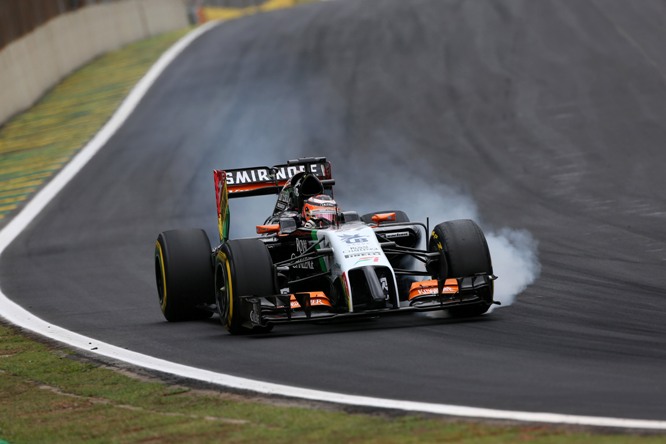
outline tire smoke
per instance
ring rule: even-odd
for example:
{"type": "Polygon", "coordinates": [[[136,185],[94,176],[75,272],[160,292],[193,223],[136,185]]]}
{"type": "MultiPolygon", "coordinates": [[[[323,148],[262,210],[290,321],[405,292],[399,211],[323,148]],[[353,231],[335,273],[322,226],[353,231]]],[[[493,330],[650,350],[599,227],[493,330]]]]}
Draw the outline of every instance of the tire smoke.
{"type": "Polygon", "coordinates": [[[477,206],[463,189],[436,183],[427,182],[418,174],[406,175],[404,170],[397,172],[395,167],[384,166],[377,169],[377,174],[368,176],[368,170],[363,178],[362,189],[348,186],[355,182],[351,177],[343,178],[344,172],[339,168],[333,172],[339,183],[336,190],[336,198],[342,209],[357,210],[359,214],[387,210],[405,210],[411,221],[425,222],[428,217],[431,231],[436,224],[449,220],[460,219],[472,219],[480,225],[486,237],[491,255],[495,275],[499,277],[495,283],[495,300],[502,302],[500,307],[511,305],[519,294],[537,279],[540,274],[541,266],[538,257],[538,243],[527,230],[504,227],[497,229],[486,225],[481,218],[477,206]]]}

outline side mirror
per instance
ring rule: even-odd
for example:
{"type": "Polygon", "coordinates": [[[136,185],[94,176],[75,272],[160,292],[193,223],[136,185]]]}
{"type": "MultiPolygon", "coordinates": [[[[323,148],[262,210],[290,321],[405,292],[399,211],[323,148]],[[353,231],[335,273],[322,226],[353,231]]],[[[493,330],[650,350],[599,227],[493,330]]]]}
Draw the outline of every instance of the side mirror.
{"type": "Polygon", "coordinates": [[[273,224],[269,225],[257,225],[256,228],[256,233],[259,234],[263,234],[278,233],[280,230],[280,225],[278,224],[273,224]]]}
{"type": "Polygon", "coordinates": [[[376,223],[379,225],[383,222],[395,222],[396,220],[396,215],[395,211],[390,213],[382,213],[374,214],[371,219],[376,223]]]}

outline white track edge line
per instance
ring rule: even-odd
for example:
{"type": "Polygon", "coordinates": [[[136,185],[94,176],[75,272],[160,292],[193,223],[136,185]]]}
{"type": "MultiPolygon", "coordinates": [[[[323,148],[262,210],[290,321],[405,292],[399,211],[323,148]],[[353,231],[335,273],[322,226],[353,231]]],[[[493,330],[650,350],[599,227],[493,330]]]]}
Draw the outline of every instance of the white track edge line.
{"type": "MultiPolygon", "coordinates": [[[[183,365],[135,352],[90,338],[49,323],[31,313],[9,299],[0,289],[0,315],[12,324],[81,350],[148,369],[181,377],[236,389],[245,390],[259,393],[363,407],[410,411],[463,417],[615,428],[655,430],[666,430],[666,421],[631,419],[503,410],[357,396],[295,387],[242,378],[183,365]]],[[[6,249],[28,226],[50,202],[106,143],[127,119],[160,75],[179,54],[201,35],[220,23],[209,22],[186,35],[163,54],[133,89],[112,117],[87,145],[0,231],[0,257],[6,249]]]]}

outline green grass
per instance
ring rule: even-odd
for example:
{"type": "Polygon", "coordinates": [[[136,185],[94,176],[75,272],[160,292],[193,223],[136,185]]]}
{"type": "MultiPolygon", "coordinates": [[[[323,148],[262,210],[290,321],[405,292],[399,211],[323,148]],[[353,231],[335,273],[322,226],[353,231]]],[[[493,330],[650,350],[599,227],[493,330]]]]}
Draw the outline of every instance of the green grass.
{"type": "MultiPolygon", "coordinates": [[[[629,434],[602,434],[598,431],[527,425],[502,425],[409,414],[367,413],[349,413],[341,408],[227,393],[223,390],[202,390],[173,384],[151,377],[102,363],[68,349],[35,338],[10,326],[0,324],[0,443],[69,442],[217,442],[240,443],[270,442],[365,443],[457,442],[474,443],[588,443],[664,443],[666,437],[629,434]]],[[[64,80],[31,109],[15,118],[0,129],[0,204],[10,202],[17,208],[82,147],[107,120],[131,88],[163,51],[186,31],[179,31],[140,42],[101,57],[64,80]]],[[[0,218],[16,210],[0,210],[0,218]]]]}
{"type": "Polygon", "coordinates": [[[49,92],[30,110],[14,117],[0,128],[0,223],[14,215],[32,195],[85,145],[108,119],[134,85],[164,51],[188,30],[180,30],[135,43],[118,50],[103,55],[66,78],[49,92]]]}

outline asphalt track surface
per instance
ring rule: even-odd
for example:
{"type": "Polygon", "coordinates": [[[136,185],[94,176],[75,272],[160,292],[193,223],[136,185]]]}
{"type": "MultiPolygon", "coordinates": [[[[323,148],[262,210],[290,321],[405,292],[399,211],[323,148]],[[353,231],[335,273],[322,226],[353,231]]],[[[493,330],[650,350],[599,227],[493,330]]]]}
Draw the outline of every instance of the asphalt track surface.
{"type": "MultiPolygon", "coordinates": [[[[666,52],[666,4],[662,1],[385,1],[326,2],[225,23],[196,40],[159,79],[129,120],[1,257],[0,280],[6,295],[49,322],[122,347],[198,367],[266,381],[358,395],[513,410],[660,420],[666,420],[666,195],[666,52]],[[367,193],[370,207],[374,188],[383,181],[403,181],[407,190],[415,177],[426,178],[434,186],[457,186],[474,200],[485,225],[528,230],[539,243],[540,277],[510,306],[474,321],[406,317],[349,324],[277,327],[271,335],[233,338],[214,320],[169,325],[158,309],[152,255],[157,232],[178,227],[203,227],[213,236],[216,230],[212,169],[276,163],[302,155],[327,155],[333,162],[340,196],[367,193]],[[389,174],[376,174],[387,165],[398,166],[389,174]]],[[[261,223],[232,209],[235,225],[261,223]]]]}

